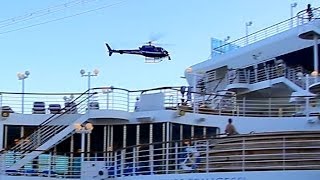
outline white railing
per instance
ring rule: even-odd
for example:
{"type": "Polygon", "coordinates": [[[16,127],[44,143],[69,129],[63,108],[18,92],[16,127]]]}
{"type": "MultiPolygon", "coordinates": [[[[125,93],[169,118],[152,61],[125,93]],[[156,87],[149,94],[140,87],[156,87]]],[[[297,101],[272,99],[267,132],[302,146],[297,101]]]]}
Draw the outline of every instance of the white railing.
{"type": "MultiPolygon", "coordinates": [[[[61,155],[43,154],[21,169],[17,171],[6,171],[6,174],[11,175],[29,176],[34,175],[47,177],[68,178],[77,178],[89,175],[93,177],[106,178],[111,178],[127,176],[160,174],[202,173],[226,171],[275,170],[309,170],[320,169],[320,140],[319,132],[291,132],[293,133],[275,134],[259,134],[253,135],[235,136],[228,138],[221,138],[197,140],[190,140],[156,143],[130,147],[112,152],[91,153],[86,157],[82,163],[83,168],[86,167],[86,174],[81,174],[81,167],[80,154],[67,154],[61,155]],[[108,154],[107,156],[101,157],[97,154],[108,154]],[[86,162],[89,166],[85,166],[86,162]]],[[[16,153],[4,157],[6,166],[10,166],[15,161],[15,157],[20,155],[16,153]]]]}
{"type": "Polygon", "coordinates": [[[278,23],[274,25],[268,27],[246,36],[228,43],[226,43],[221,46],[214,48],[213,51],[218,52],[221,54],[227,53],[229,52],[259,41],[265,39],[274,35],[285,31],[293,28],[297,26],[305,24],[316,19],[319,19],[320,15],[320,13],[319,8],[312,8],[313,16],[309,21],[309,16],[305,9],[301,11],[294,17],[278,23]],[[234,47],[232,48],[226,48],[230,46],[234,47]],[[237,47],[239,48],[234,48],[237,47]]]}
{"type": "MultiPolygon", "coordinates": [[[[47,154],[42,154],[18,170],[6,170],[1,173],[4,174],[18,176],[33,176],[48,177],[71,178],[75,178],[79,179],[81,171],[81,159],[80,154],[73,154],[67,153],[69,154],[54,155],[51,153],[45,153],[47,154]]],[[[4,155],[4,165],[7,169],[16,162],[21,159],[20,153],[14,152],[9,152],[4,155]]]]}
{"type": "MultiPolygon", "coordinates": [[[[178,110],[182,110],[186,112],[200,113],[224,115],[251,116],[263,117],[286,116],[307,116],[308,113],[315,113],[320,110],[320,103],[318,97],[307,97],[299,96],[300,101],[290,101],[291,96],[285,97],[261,98],[250,99],[246,98],[240,99],[236,96],[213,94],[196,93],[192,92],[192,96],[191,101],[183,103],[181,102],[182,96],[179,87],[171,87],[169,88],[161,88],[139,91],[131,91],[124,89],[116,88],[108,89],[106,92],[106,88],[96,88],[91,91],[95,93],[90,99],[90,103],[94,103],[96,106],[90,106],[89,109],[100,110],[116,110],[133,112],[135,107],[136,97],[140,97],[141,94],[164,93],[164,99],[163,106],[165,109],[178,110]],[[195,104],[197,108],[193,108],[195,104]]],[[[1,99],[0,103],[4,106],[10,105],[12,94],[2,93],[1,99]]],[[[260,75],[257,79],[262,81],[264,77],[278,77],[271,72],[278,71],[271,67],[266,76],[260,75]]],[[[84,113],[87,109],[84,103],[81,107],[77,107],[79,113],[84,113]]],[[[300,82],[304,81],[300,79],[296,79],[295,82],[300,82]]],[[[16,111],[15,107],[10,106],[15,113],[16,111]]],[[[36,95],[32,94],[33,98],[37,100],[36,95]]],[[[313,78],[310,77],[310,83],[313,78]]],[[[39,98],[42,98],[41,94],[39,98]]]]}
{"type": "MultiPolygon", "coordinates": [[[[289,102],[290,97],[261,98],[253,99],[245,99],[247,98],[240,99],[235,96],[225,95],[209,94],[197,93],[196,97],[194,92],[192,92],[192,98],[190,102],[184,103],[181,102],[182,96],[179,90],[181,88],[159,88],[151,90],[135,91],[130,91],[123,89],[114,88],[106,93],[100,88],[95,88],[96,98],[95,98],[100,105],[100,109],[118,110],[129,111],[134,111],[134,105],[136,101],[135,99],[142,94],[148,94],[163,92],[164,94],[164,107],[167,109],[181,109],[187,112],[212,114],[227,115],[250,116],[276,117],[283,116],[306,116],[307,112],[316,113],[313,111],[320,111],[320,103],[318,103],[318,98],[310,97],[299,97],[305,101],[301,101],[289,102]],[[196,104],[198,108],[193,108],[194,104],[196,104]],[[216,97],[214,98],[208,99],[208,97],[216,97]],[[310,99],[308,103],[306,99],[310,99]]],[[[269,77],[278,77],[272,72],[278,71],[274,68],[270,68],[270,72],[269,77]]]]}
{"type": "Polygon", "coordinates": [[[17,113],[21,113],[23,108],[25,114],[30,114],[32,113],[33,103],[36,102],[44,102],[44,103],[46,107],[46,111],[45,113],[49,114],[50,112],[48,108],[49,104],[58,104],[62,107],[64,107],[65,102],[64,97],[70,98],[71,96],[74,99],[83,93],[25,93],[24,96],[24,104],[20,103],[22,102],[22,95],[21,93],[1,92],[0,93],[1,97],[0,100],[0,104],[2,107],[5,106],[10,106],[11,110],[17,113]]]}
{"type": "Polygon", "coordinates": [[[298,23],[300,25],[306,24],[307,23],[316,19],[319,19],[320,15],[320,9],[319,7],[317,8],[311,8],[311,11],[309,12],[308,13],[307,9],[301,11],[297,13],[298,23]]]}
{"type": "MultiPolygon", "coordinates": [[[[31,153],[34,149],[35,150],[46,142],[55,135],[59,133],[71,124],[62,124],[60,119],[60,123],[58,118],[63,118],[67,115],[71,115],[69,111],[73,111],[73,113],[76,113],[72,110],[77,109],[77,114],[73,114],[73,116],[68,116],[68,119],[74,120],[78,118],[78,113],[81,113],[82,111],[86,111],[87,107],[87,100],[94,94],[89,94],[89,97],[86,92],[82,94],[75,99],[71,102],[77,108],[73,107],[66,109],[62,109],[63,112],[56,114],[54,114],[38,126],[38,128],[30,135],[29,136],[20,138],[13,147],[11,147],[8,151],[4,153],[5,157],[8,153],[10,155],[12,152],[19,151],[19,156],[15,156],[15,161],[18,161],[26,156],[30,151],[31,153]]],[[[71,125],[73,125],[72,122],[71,125]]],[[[72,134],[72,132],[69,133],[72,134]]]]}
{"type": "MultiPolygon", "coordinates": [[[[34,150],[52,137],[59,132],[69,125],[69,124],[54,123],[55,121],[59,121],[59,118],[69,114],[70,109],[66,109],[65,111],[58,114],[54,114],[46,120],[41,124],[39,126],[30,136],[26,137],[24,137],[18,141],[16,145],[11,148],[10,147],[10,151],[15,151],[19,150],[20,152],[34,150]]],[[[88,97],[87,94],[83,93],[83,94],[77,97],[73,102],[74,106],[78,107],[77,108],[77,113],[81,113],[86,111],[87,107],[86,101],[88,97]]],[[[92,94],[88,96],[90,97],[94,94],[92,94]]],[[[70,107],[73,108],[75,107],[70,107]]],[[[73,117],[68,117],[71,118],[73,117]]]]}
{"type": "Polygon", "coordinates": [[[320,81],[320,76],[305,76],[307,71],[300,66],[294,67],[285,67],[285,65],[281,66],[273,65],[275,66],[268,66],[264,68],[254,69],[256,70],[237,69],[228,71],[228,78],[229,76],[228,83],[231,84],[240,83],[244,83],[251,84],[261,82],[268,80],[270,80],[281,77],[285,77],[286,78],[300,87],[306,90],[308,86],[312,84],[320,81]]]}
{"type": "Polygon", "coordinates": [[[286,71],[292,70],[296,69],[294,68],[287,67],[287,68],[275,66],[271,66],[263,68],[253,70],[239,69],[232,70],[227,73],[232,74],[232,76],[229,75],[228,77],[232,77],[233,78],[229,78],[229,84],[240,83],[246,83],[251,84],[264,81],[267,80],[274,79],[280,77],[287,77],[287,75],[286,71]]]}
{"type": "MultiPolygon", "coordinates": [[[[222,99],[217,102],[208,103],[202,107],[198,107],[198,113],[220,115],[238,116],[259,117],[291,117],[300,116],[317,115],[320,111],[320,103],[318,98],[297,96],[296,98],[301,99],[299,100],[289,103],[290,97],[266,98],[261,98],[249,99],[245,98],[236,100],[232,98],[222,99]]],[[[191,107],[184,106],[178,109],[188,112],[193,112],[191,107]]]]}

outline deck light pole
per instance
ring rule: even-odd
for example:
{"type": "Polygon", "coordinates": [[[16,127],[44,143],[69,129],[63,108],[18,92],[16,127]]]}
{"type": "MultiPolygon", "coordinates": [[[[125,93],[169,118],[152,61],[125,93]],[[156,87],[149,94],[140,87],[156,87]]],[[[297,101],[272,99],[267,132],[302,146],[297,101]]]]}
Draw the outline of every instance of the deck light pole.
{"type": "Polygon", "coordinates": [[[102,89],[102,93],[105,94],[106,94],[106,100],[107,98],[106,103],[106,109],[109,109],[109,93],[112,93],[113,91],[113,86],[109,86],[111,87],[106,87],[102,89]]]}
{"type": "Polygon", "coordinates": [[[319,39],[318,35],[314,35],[313,39],[314,43],[313,47],[314,55],[314,70],[311,75],[314,77],[317,77],[319,73],[318,64],[318,39],[319,39]]]}
{"type": "Polygon", "coordinates": [[[290,8],[290,12],[291,22],[290,23],[292,29],[293,26],[293,10],[297,5],[297,3],[295,2],[293,3],[291,3],[290,8]]]}
{"type": "Polygon", "coordinates": [[[24,97],[25,85],[24,83],[25,79],[29,77],[30,73],[29,71],[25,71],[24,73],[17,73],[18,80],[21,80],[22,82],[22,87],[21,102],[21,112],[23,115],[24,111],[24,97]]]}
{"type": "Polygon", "coordinates": [[[248,21],[250,22],[246,22],[245,26],[246,24],[245,28],[246,38],[246,44],[247,46],[249,42],[248,38],[249,32],[248,28],[249,30],[249,26],[252,26],[253,22],[252,24],[252,21],[248,21]]]}
{"type": "Polygon", "coordinates": [[[91,86],[91,77],[96,76],[98,76],[99,72],[99,70],[98,69],[94,69],[93,72],[90,72],[90,71],[86,73],[87,72],[83,69],[80,70],[81,77],[87,77],[88,81],[88,103],[87,105],[89,110],[90,100],[89,96],[90,98],[91,86]]]}
{"type": "Polygon", "coordinates": [[[85,136],[86,134],[90,134],[92,131],[94,127],[93,127],[92,123],[89,123],[83,124],[76,123],[74,124],[75,132],[81,134],[81,162],[85,161],[84,160],[85,144],[85,136]]]}

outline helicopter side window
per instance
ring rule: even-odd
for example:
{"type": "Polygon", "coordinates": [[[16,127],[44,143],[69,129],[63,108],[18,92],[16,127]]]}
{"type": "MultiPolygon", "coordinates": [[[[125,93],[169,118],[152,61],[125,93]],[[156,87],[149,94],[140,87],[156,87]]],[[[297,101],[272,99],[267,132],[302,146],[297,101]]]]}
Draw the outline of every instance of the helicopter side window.
{"type": "Polygon", "coordinates": [[[156,50],[160,52],[163,52],[163,48],[159,47],[157,47],[156,50]]]}
{"type": "Polygon", "coordinates": [[[151,50],[152,48],[148,46],[143,46],[142,50],[143,49],[147,51],[151,50]]]}

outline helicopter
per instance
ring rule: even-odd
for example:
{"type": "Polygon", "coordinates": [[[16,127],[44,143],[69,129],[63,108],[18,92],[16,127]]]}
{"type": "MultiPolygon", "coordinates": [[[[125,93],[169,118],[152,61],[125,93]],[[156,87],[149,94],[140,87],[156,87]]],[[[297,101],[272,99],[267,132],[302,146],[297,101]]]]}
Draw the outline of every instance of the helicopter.
{"type": "Polygon", "coordinates": [[[116,50],[111,48],[108,44],[108,43],[105,44],[108,50],[110,56],[114,53],[124,54],[128,54],[141,55],[146,57],[147,58],[157,59],[168,58],[168,60],[171,60],[168,51],[161,47],[155,46],[152,43],[152,41],[150,41],[143,45],[138,49],[126,50],[116,50]]]}

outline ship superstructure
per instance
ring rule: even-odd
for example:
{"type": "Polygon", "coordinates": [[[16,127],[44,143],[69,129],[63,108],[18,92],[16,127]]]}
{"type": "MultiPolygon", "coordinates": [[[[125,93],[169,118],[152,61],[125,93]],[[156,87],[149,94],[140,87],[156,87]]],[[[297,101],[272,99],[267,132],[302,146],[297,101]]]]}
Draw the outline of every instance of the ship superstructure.
{"type": "Polygon", "coordinates": [[[312,18],[308,17],[308,13],[304,10],[295,17],[213,49],[214,56],[210,59],[186,69],[185,75],[190,86],[165,87],[134,91],[110,86],[90,89],[83,93],[7,93],[1,93],[1,107],[0,135],[1,161],[1,178],[40,179],[49,177],[53,179],[170,179],[211,179],[218,180],[287,179],[294,180],[307,179],[314,180],[320,177],[320,119],[318,60],[318,40],[320,33],[319,9],[314,8],[312,18]],[[225,134],[225,127],[231,118],[239,134],[229,135],[225,134]],[[20,105],[20,97],[24,98],[20,105]]]}

